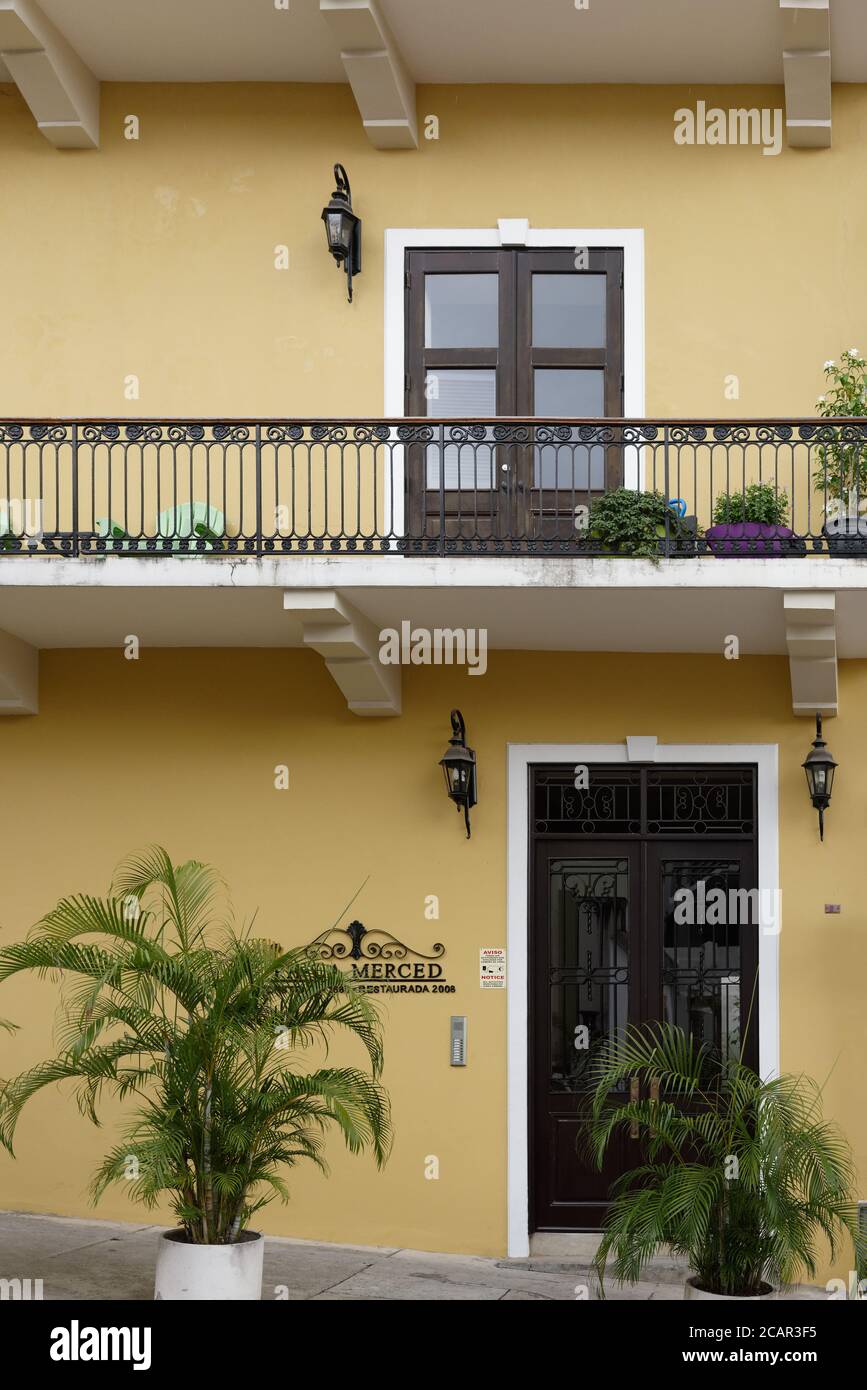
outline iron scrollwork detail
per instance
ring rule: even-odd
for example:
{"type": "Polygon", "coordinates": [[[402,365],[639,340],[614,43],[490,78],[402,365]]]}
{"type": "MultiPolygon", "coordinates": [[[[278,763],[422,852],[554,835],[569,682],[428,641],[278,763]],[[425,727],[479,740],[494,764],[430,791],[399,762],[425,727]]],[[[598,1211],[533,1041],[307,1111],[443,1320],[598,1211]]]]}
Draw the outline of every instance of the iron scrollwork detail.
{"type": "Polygon", "coordinates": [[[319,960],[330,961],[400,961],[410,957],[423,961],[436,961],[445,954],[445,946],[438,942],[434,943],[430,954],[425,954],[400,941],[390,933],[379,929],[369,930],[358,920],[352,922],[345,928],[329,928],[306,947],[307,953],[319,960]]]}

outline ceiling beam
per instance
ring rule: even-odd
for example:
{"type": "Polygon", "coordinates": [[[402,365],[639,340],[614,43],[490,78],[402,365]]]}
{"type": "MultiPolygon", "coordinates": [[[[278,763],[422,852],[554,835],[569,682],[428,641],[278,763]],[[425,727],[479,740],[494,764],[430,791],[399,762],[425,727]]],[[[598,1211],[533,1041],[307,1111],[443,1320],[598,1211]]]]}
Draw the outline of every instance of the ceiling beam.
{"type": "Polygon", "coordinates": [[[97,148],[99,141],[99,83],[64,37],[31,0],[0,0],[0,57],[36,119],[39,130],[58,149],[97,148]]]}
{"type": "Polygon", "coordinates": [[[343,64],[362,118],[364,129],[374,146],[381,149],[418,148],[415,84],[381,14],[376,0],[320,0],[320,12],[326,20],[338,46],[343,64]]]}
{"type": "Polygon", "coordinates": [[[783,32],[783,62],[785,93],[787,141],[790,146],[817,148],[831,146],[831,49],[829,0],[779,0],[783,32]]]}

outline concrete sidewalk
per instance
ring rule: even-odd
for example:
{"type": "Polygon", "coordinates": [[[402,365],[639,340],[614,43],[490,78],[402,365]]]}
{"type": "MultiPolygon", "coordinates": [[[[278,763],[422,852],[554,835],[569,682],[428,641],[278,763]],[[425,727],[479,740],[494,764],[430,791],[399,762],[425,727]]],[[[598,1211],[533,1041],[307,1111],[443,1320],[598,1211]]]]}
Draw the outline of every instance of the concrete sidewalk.
{"type": "MultiPolygon", "coordinates": [[[[337,1245],[268,1237],[264,1262],[263,1299],[318,1300],[497,1300],[506,1299],[576,1300],[576,1285],[591,1285],[588,1262],[542,1255],[528,1260],[493,1259],[391,1248],[337,1245]]],[[[0,1212],[0,1279],[42,1279],[45,1300],[152,1300],[153,1275],[159,1227],[0,1212]]],[[[611,1298],[682,1298],[682,1273],[672,1265],[667,1279],[622,1290],[610,1289],[611,1298]]]]}
{"type": "MultiPolygon", "coordinates": [[[[392,1301],[471,1300],[569,1300],[598,1296],[586,1259],[539,1255],[524,1260],[494,1259],[392,1248],[337,1245],[267,1237],[264,1265],[263,1299],[392,1301]]],[[[44,1300],[152,1300],[158,1227],[0,1212],[0,1279],[42,1279],[44,1300]]],[[[683,1299],[684,1266],[677,1261],[662,1259],[654,1263],[651,1280],[631,1287],[605,1286],[611,1300],[683,1299]]],[[[827,1297],[823,1290],[802,1289],[800,1297],[827,1297]]]]}

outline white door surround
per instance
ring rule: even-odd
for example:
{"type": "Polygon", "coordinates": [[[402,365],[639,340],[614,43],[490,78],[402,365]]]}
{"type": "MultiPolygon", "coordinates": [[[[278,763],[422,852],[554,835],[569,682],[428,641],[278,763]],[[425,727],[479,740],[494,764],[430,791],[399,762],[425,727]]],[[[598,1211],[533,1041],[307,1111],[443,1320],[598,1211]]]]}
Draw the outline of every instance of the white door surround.
{"type": "Polygon", "coordinates": [[[624,415],[628,418],[643,418],[645,409],[644,229],[576,228],[532,228],[525,219],[502,219],[496,228],[390,228],[385,230],[384,275],[385,289],[384,416],[394,418],[404,415],[405,334],[404,294],[405,252],[411,248],[496,248],[519,245],[538,248],[592,249],[609,247],[623,249],[624,282],[623,301],[624,323],[624,415]]]}
{"type": "MultiPolygon", "coordinates": [[[[531,248],[574,248],[577,254],[581,249],[620,248],[623,252],[624,281],[623,294],[623,323],[624,418],[643,418],[645,410],[644,229],[574,228],[531,228],[527,219],[501,219],[495,228],[390,228],[385,230],[384,274],[384,416],[395,419],[405,415],[405,251],[410,248],[452,249],[524,246],[531,248]]],[[[396,535],[403,532],[403,451],[396,447],[392,453],[393,480],[387,522],[396,535]]],[[[637,450],[633,459],[631,449],[625,461],[625,485],[638,487],[640,466],[637,450]]]]}
{"type": "MultiPolygon", "coordinates": [[[[529,837],[529,769],[532,764],[626,764],[631,761],[654,762],[667,766],[681,764],[754,764],[757,768],[758,831],[758,887],[760,894],[777,894],[779,886],[778,745],[774,744],[660,745],[655,738],[640,737],[617,744],[509,744],[507,750],[507,954],[508,970],[507,1105],[508,1161],[507,1184],[509,1257],[520,1258],[529,1255],[528,1096],[529,1034],[528,1029],[529,837]]],[[[779,918],[759,936],[759,1066],[763,1076],[779,1074],[779,935],[781,924],[779,918]]]]}

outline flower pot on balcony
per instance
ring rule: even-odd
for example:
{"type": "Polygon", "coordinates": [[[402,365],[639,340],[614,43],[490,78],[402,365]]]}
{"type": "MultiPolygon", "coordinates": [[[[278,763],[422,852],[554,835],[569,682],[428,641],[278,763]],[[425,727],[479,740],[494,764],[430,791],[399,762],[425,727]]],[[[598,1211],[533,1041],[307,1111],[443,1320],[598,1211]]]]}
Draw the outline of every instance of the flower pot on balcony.
{"type": "Polygon", "coordinates": [[[686,1280],[684,1288],[684,1300],[716,1301],[758,1301],[773,1300],[779,1298],[779,1293],[769,1285],[763,1285],[765,1291],[757,1295],[746,1295],[740,1296],[719,1294],[710,1292],[699,1287],[694,1276],[686,1280]]]}
{"type": "Polygon", "coordinates": [[[826,518],[823,530],[830,555],[855,556],[867,556],[867,518],[854,513],[847,513],[826,518]]]}
{"type": "Polygon", "coordinates": [[[794,557],[806,554],[806,545],[802,538],[796,537],[793,531],[786,526],[747,521],[739,521],[710,526],[705,532],[708,548],[717,558],[730,558],[760,556],[769,557],[794,557]]]}
{"type": "Polygon", "coordinates": [[[262,1234],[243,1230],[234,1244],[215,1245],[195,1244],[188,1241],[182,1229],[161,1233],[157,1258],[154,1300],[189,1301],[201,1300],[256,1301],[261,1300],[264,1242],[262,1234]]]}
{"type": "MultiPolygon", "coordinates": [[[[669,526],[667,558],[691,558],[699,554],[698,538],[699,532],[698,521],[695,515],[678,514],[669,526]]],[[[666,556],[665,525],[657,528],[659,538],[659,552],[661,556],[666,556]]]]}

